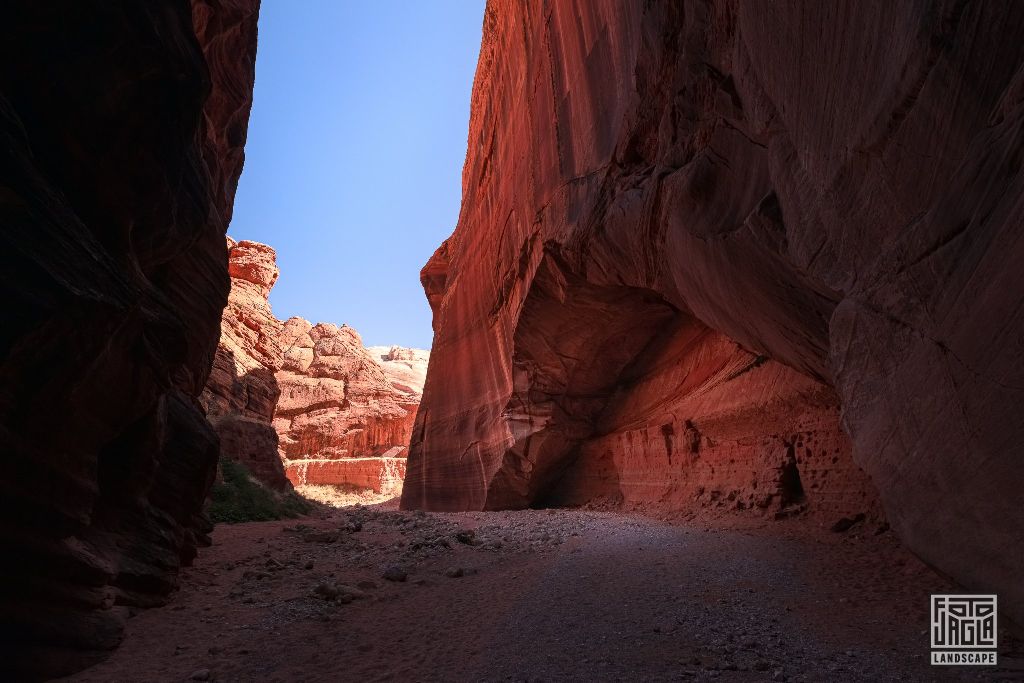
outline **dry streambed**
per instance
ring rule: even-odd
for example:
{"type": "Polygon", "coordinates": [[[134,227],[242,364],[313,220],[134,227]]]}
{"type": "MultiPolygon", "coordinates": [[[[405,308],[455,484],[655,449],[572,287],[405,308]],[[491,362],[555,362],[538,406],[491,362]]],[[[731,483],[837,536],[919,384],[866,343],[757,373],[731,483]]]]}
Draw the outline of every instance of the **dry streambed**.
{"type": "MultiPolygon", "coordinates": [[[[224,681],[445,680],[888,680],[925,680],[962,675],[990,680],[1013,671],[935,670],[927,665],[927,595],[950,586],[902,550],[892,533],[856,522],[837,533],[804,519],[775,522],[695,519],[673,523],[635,514],[580,510],[442,514],[405,512],[380,506],[351,508],[299,521],[220,526],[213,544],[182,577],[182,587],[168,607],[141,612],[130,621],[128,639],[108,661],[79,675],[75,680],[224,681]]],[[[1008,638],[1001,659],[1009,668],[1019,661],[1008,638]]]]}

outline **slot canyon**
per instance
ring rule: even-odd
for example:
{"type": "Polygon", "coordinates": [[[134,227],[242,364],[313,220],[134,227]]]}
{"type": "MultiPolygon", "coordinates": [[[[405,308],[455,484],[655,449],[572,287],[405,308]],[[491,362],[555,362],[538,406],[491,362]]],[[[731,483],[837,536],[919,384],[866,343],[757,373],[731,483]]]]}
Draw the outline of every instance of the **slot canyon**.
{"type": "MultiPolygon", "coordinates": [[[[903,2],[704,0],[486,0],[471,96],[458,221],[417,275],[432,316],[433,345],[360,335],[361,325],[276,317],[271,298],[296,271],[235,212],[257,86],[261,0],[153,0],[143,3],[15,0],[0,6],[0,294],[8,312],[0,333],[0,432],[2,436],[0,678],[15,681],[413,681],[710,680],[735,681],[1024,680],[1024,477],[1018,445],[1024,438],[1024,210],[1024,4],[1012,0],[903,2]],[[997,595],[988,623],[994,666],[936,666],[936,595],[997,595]]],[[[379,234],[380,255],[354,251],[338,269],[396,259],[389,235],[379,234]]],[[[348,89],[371,111],[370,86],[318,81],[318,90],[348,89]]],[[[398,204],[412,187],[373,177],[398,204]]],[[[280,232],[356,229],[295,223],[280,232]]],[[[330,298],[336,280],[325,271],[316,286],[330,298]]],[[[312,169],[277,168],[282,178],[312,169]]]]}

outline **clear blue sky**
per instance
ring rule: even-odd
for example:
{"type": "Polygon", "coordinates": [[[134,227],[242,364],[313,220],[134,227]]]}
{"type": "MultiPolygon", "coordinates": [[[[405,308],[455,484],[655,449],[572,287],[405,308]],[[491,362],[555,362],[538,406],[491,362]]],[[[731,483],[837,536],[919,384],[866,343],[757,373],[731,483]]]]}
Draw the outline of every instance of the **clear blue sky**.
{"type": "Polygon", "coordinates": [[[461,173],[466,151],[470,92],[479,49],[484,0],[263,0],[260,16],[255,92],[243,170],[229,233],[235,239],[253,239],[276,247],[281,275],[270,296],[275,316],[284,319],[297,314],[314,322],[347,323],[359,331],[367,345],[392,343],[427,348],[431,342],[430,311],[419,283],[419,271],[434,250],[454,229],[461,199],[461,173]]]}

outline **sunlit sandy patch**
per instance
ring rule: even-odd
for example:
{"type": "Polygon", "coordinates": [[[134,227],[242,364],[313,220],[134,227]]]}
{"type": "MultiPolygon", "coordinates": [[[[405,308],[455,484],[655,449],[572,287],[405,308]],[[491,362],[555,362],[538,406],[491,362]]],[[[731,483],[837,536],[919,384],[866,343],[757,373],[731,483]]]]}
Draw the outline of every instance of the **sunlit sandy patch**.
{"type": "Polygon", "coordinates": [[[383,492],[377,492],[372,489],[365,489],[347,485],[325,485],[307,484],[294,487],[297,493],[304,497],[317,502],[339,508],[353,506],[358,504],[371,505],[394,501],[396,505],[401,495],[401,483],[383,492]]]}

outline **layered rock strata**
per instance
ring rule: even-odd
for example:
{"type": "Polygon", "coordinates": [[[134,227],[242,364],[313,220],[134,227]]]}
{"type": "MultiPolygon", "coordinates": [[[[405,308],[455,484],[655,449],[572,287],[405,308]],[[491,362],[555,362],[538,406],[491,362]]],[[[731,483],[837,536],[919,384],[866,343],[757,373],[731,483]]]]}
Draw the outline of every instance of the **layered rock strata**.
{"type": "Polygon", "coordinates": [[[370,355],[382,368],[386,377],[395,389],[406,394],[418,404],[421,397],[429,359],[429,351],[393,345],[389,346],[373,346],[365,348],[370,355]]]}
{"type": "Polygon", "coordinates": [[[0,16],[0,290],[7,312],[0,336],[0,432],[5,460],[0,477],[0,535],[7,559],[0,568],[0,667],[8,680],[69,673],[97,659],[120,642],[130,609],[158,604],[175,585],[178,567],[191,560],[209,527],[200,512],[217,463],[218,442],[197,401],[210,370],[229,287],[224,236],[241,167],[253,81],[258,1],[252,0],[160,0],[144,3],[65,1],[3,3],[0,16]]]}
{"type": "Polygon", "coordinates": [[[474,89],[459,224],[421,273],[434,313],[435,343],[412,445],[402,506],[444,509],[519,507],[619,490],[624,498],[678,501],[725,496],[758,507],[767,486],[774,506],[787,499],[786,470],[795,464],[808,505],[869,506],[873,481],[893,526],[916,554],[973,590],[1000,593],[1001,608],[1024,619],[1024,511],[1016,446],[1024,437],[1024,312],[1018,263],[1023,253],[1024,8],[1013,2],[741,4],[730,0],[634,3],[570,0],[542,7],[517,0],[489,1],[474,89]]]}
{"type": "Polygon", "coordinates": [[[421,394],[429,352],[397,346],[364,348],[361,337],[352,327],[321,323],[314,325],[298,316],[282,322],[273,315],[268,297],[280,274],[274,249],[258,242],[228,240],[231,293],[222,317],[220,340],[209,379],[201,398],[209,419],[220,438],[222,455],[245,464],[258,480],[278,491],[294,485],[317,484],[347,486],[395,494],[401,489],[409,440],[421,394]]]}
{"type": "Polygon", "coordinates": [[[425,374],[426,352],[393,346],[383,353],[371,354],[363,345],[360,335],[351,327],[322,323],[314,325],[300,318],[291,318],[283,324],[282,344],[285,349],[282,367],[276,376],[281,392],[273,423],[280,437],[280,451],[289,479],[296,484],[349,485],[384,492],[399,490],[405,469],[405,459],[425,374]]]}
{"type": "Polygon", "coordinates": [[[283,325],[273,314],[267,297],[279,275],[274,249],[266,245],[249,241],[236,242],[228,237],[228,258],[231,289],[221,323],[221,335],[210,376],[201,398],[209,420],[220,438],[222,455],[245,464],[261,482],[277,490],[285,489],[288,482],[278,454],[278,436],[271,423],[280,393],[274,373],[281,368],[283,350],[280,341],[283,325]]]}

